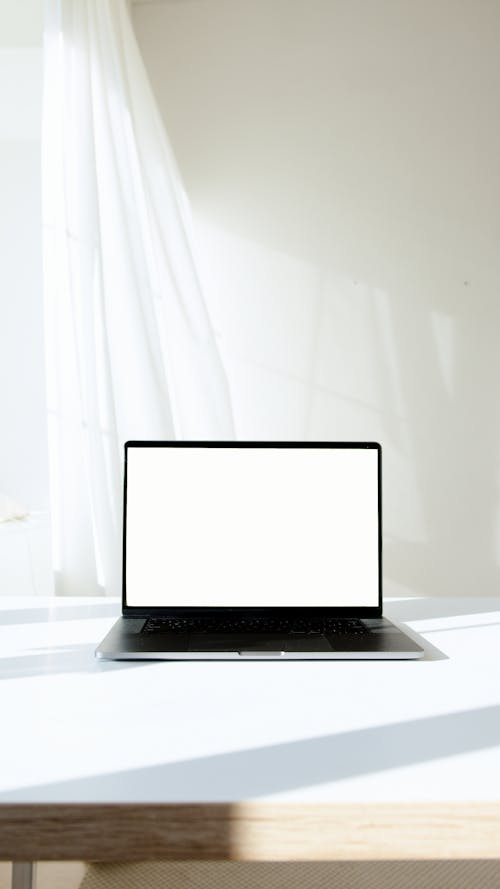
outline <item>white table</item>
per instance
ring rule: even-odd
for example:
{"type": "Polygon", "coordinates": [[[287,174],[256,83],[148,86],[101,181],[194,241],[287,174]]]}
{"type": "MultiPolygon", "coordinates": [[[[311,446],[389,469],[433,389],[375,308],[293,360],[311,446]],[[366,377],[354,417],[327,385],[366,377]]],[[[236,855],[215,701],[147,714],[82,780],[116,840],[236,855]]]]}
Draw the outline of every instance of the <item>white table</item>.
{"type": "MultiPolygon", "coordinates": [[[[423,637],[427,654],[423,661],[227,662],[148,662],[112,663],[94,660],[93,650],[120,611],[116,600],[15,598],[0,598],[0,689],[3,724],[0,763],[0,859],[24,862],[53,858],[107,860],[151,858],[322,859],[429,857],[500,857],[500,598],[388,600],[385,613],[423,637]]],[[[30,872],[16,869],[18,882],[30,872]]]]}

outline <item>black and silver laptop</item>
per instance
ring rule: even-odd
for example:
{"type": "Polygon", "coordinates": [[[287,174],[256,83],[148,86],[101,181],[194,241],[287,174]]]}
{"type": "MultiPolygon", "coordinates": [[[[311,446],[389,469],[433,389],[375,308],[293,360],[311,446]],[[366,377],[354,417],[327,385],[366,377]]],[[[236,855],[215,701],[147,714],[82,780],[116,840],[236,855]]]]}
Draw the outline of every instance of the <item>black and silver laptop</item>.
{"type": "Polygon", "coordinates": [[[422,657],[424,649],[382,615],[381,446],[370,442],[346,443],[130,441],[125,446],[122,616],[96,650],[98,659],[401,659],[422,657]]]}

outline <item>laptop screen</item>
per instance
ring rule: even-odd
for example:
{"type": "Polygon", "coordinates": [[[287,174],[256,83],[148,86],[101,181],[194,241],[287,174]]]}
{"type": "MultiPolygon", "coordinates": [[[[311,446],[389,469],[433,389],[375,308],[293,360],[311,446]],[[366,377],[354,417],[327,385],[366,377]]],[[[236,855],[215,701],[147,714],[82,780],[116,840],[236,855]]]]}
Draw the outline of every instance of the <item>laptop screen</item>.
{"type": "Polygon", "coordinates": [[[131,443],[127,444],[125,554],[126,607],[146,608],[266,608],[271,607],[376,608],[379,604],[379,447],[375,444],[349,445],[323,445],[180,443],[131,443]]]}

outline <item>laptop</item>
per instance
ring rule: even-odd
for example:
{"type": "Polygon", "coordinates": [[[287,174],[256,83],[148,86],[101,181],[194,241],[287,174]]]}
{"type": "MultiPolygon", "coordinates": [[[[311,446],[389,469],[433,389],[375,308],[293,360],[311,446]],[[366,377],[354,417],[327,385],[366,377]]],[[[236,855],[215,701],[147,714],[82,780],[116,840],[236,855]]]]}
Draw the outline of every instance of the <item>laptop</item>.
{"type": "Polygon", "coordinates": [[[407,659],[423,657],[423,648],[382,614],[381,445],[373,442],[285,442],[129,441],[125,445],[122,615],[96,650],[96,657],[114,660],[160,659],[177,660],[407,659]]]}

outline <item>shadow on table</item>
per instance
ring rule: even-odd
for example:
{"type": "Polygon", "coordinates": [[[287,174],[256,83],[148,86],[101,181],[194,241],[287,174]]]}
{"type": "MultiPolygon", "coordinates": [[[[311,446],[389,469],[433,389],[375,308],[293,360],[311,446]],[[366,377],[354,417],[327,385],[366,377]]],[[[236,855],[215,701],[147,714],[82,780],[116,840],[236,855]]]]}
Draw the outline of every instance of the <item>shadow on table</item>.
{"type": "Polygon", "coordinates": [[[413,621],[488,613],[499,613],[499,599],[494,597],[483,597],[475,599],[467,598],[462,600],[442,598],[425,598],[389,601],[384,607],[384,613],[390,619],[401,621],[413,621]]]}
{"type": "Polygon", "coordinates": [[[405,634],[423,648],[425,653],[423,658],[416,661],[412,661],[412,663],[418,663],[422,661],[434,661],[447,660],[450,658],[444,652],[431,643],[425,638],[410,627],[398,620],[394,620],[395,624],[399,626],[405,634]]]}
{"type": "Polygon", "coordinates": [[[45,649],[30,649],[30,653],[11,657],[0,657],[0,681],[22,678],[68,673],[98,673],[143,666],[149,662],[139,661],[130,662],[116,661],[97,661],[94,656],[97,639],[95,644],[74,644],[66,646],[58,646],[45,649]]]}
{"type": "MultiPolygon", "coordinates": [[[[11,657],[0,657],[0,681],[68,673],[103,673],[115,670],[133,669],[154,665],[167,667],[182,662],[159,659],[139,660],[135,659],[115,661],[95,658],[94,654],[98,639],[94,644],[85,643],[62,646],[50,646],[40,649],[29,649],[27,654],[21,654],[11,657]]],[[[404,627],[405,632],[426,650],[424,660],[429,661],[448,659],[446,655],[411,629],[404,627]]],[[[243,669],[249,663],[244,661],[219,661],[212,659],[204,662],[197,661],[198,665],[206,669],[213,665],[224,663],[230,669],[243,669]]],[[[291,662],[268,661],[272,669],[287,669],[291,662]]],[[[316,660],[308,662],[312,670],[318,669],[325,661],[316,660]]],[[[385,661],[373,660],[374,665],[385,661]]],[[[420,661],[407,661],[414,664],[420,661]]]]}
{"type": "Polygon", "coordinates": [[[174,801],[191,802],[244,800],[316,786],[405,767],[495,747],[500,744],[500,705],[355,730],[296,741],[139,768],[83,777],[0,793],[0,802],[14,802],[28,799],[33,802],[76,800],[80,802],[135,801],[159,802],[174,801]]]}
{"type": "Polygon", "coordinates": [[[120,603],[105,602],[93,603],[89,600],[89,604],[58,606],[47,608],[36,608],[0,610],[0,625],[13,625],[59,621],[70,621],[80,619],[99,619],[108,617],[117,619],[121,612],[120,603]]]}

